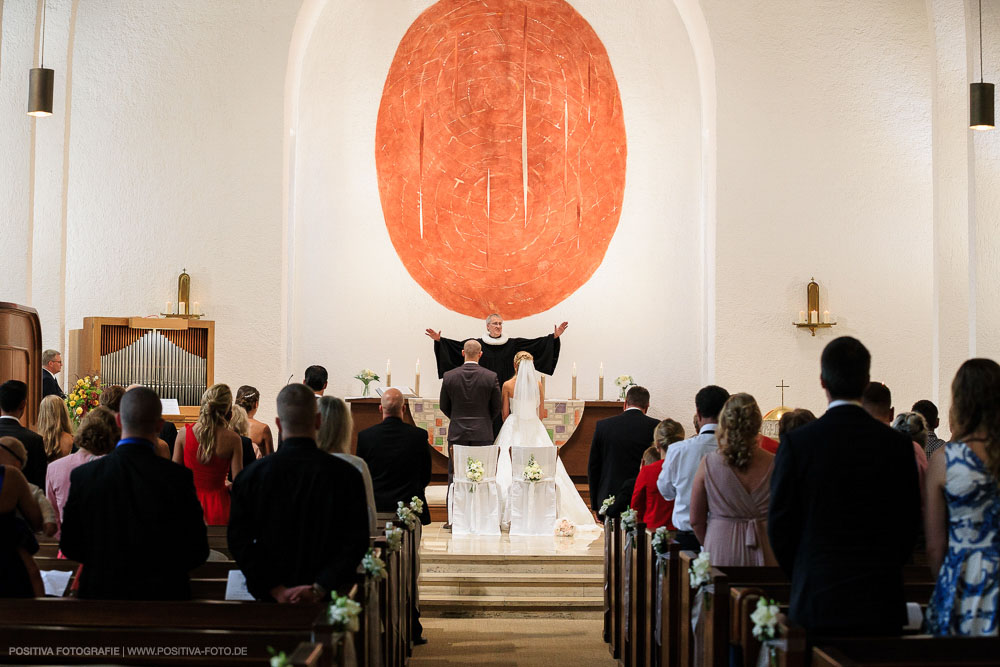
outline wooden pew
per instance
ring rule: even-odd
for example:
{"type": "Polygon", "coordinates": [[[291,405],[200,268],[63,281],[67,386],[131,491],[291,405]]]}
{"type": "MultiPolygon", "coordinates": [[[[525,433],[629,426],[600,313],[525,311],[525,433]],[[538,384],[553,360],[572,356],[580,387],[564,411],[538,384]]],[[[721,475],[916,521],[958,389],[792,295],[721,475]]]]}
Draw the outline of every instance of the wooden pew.
{"type": "Polygon", "coordinates": [[[624,610],[628,627],[624,629],[624,641],[623,664],[627,667],[639,667],[645,664],[646,654],[646,633],[648,618],[647,602],[651,588],[651,581],[647,567],[648,555],[647,533],[645,524],[640,522],[636,526],[630,545],[625,547],[628,542],[628,531],[623,531],[623,549],[627,550],[625,558],[631,558],[627,581],[623,581],[629,592],[628,605],[624,610]]]}
{"type": "Polygon", "coordinates": [[[606,603],[606,630],[609,646],[609,651],[613,658],[618,659],[621,655],[621,640],[622,626],[621,603],[622,598],[621,589],[621,565],[622,557],[621,532],[618,528],[617,520],[609,518],[605,520],[605,547],[606,589],[605,593],[606,603]]]}
{"type": "Polygon", "coordinates": [[[649,667],[671,667],[677,664],[679,623],[678,618],[678,585],[680,573],[679,559],[680,547],[675,541],[668,543],[664,558],[659,558],[651,542],[656,531],[646,529],[645,546],[645,567],[644,574],[646,595],[644,609],[645,623],[643,629],[645,640],[643,648],[643,660],[638,663],[649,667]],[[658,597],[663,609],[658,609],[658,597]],[[663,571],[662,579],[659,574],[661,567],[663,571]],[[659,615],[659,627],[656,626],[659,615]]]}
{"type": "Polygon", "coordinates": [[[818,645],[812,649],[812,667],[850,667],[891,665],[895,667],[911,667],[933,665],[963,666],[996,665],[1000,662],[1000,637],[943,637],[913,636],[915,637],[849,639],[818,645]]]}

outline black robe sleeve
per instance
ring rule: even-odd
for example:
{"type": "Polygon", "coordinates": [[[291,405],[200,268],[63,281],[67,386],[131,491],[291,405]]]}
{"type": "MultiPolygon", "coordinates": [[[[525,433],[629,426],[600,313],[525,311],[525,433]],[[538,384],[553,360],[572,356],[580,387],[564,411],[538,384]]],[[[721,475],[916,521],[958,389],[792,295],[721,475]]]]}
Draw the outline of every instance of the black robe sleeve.
{"type": "Polygon", "coordinates": [[[561,341],[552,334],[542,337],[533,339],[517,338],[511,339],[515,352],[526,351],[533,355],[535,369],[544,374],[551,375],[555,372],[561,346],[561,341]]]}
{"type": "Polygon", "coordinates": [[[436,360],[439,380],[443,378],[444,373],[460,366],[465,362],[462,353],[464,344],[467,339],[457,340],[441,337],[440,340],[434,342],[434,352],[436,360]]]}

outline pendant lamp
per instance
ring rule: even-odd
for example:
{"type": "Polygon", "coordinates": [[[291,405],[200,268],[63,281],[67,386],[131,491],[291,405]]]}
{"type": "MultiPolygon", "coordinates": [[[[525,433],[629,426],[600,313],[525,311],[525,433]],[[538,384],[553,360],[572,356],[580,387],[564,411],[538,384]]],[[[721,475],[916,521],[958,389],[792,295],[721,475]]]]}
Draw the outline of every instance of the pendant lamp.
{"type": "Polygon", "coordinates": [[[44,67],[44,47],[46,3],[43,2],[40,52],[40,67],[30,69],[29,84],[28,115],[38,117],[51,116],[53,108],[54,70],[44,67]]]}
{"type": "Polygon", "coordinates": [[[991,130],[995,128],[994,111],[994,83],[983,83],[982,29],[982,0],[979,0],[979,41],[980,63],[980,83],[970,83],[970,129],[977,130],[991,130]]]}

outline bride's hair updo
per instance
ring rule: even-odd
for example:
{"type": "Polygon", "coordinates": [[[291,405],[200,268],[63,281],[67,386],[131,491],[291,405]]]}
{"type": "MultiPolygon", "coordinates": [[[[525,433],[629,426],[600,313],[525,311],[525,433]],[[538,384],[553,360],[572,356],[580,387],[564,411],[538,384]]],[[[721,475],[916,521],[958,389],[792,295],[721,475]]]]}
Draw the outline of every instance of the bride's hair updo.
{"type": "Polygon", "coordinates": [[[738,393],[730,397],[724,405],[719,415],[719,452],[729,465],[741,471],[746,470],[751,460],[754,450],[757,446],[757,439],[762,423],[762,415],[754,397],[745,393],[738,393]]]}
{"type": "Polygon", "coordinates": [[[525,351],[519,351],[515,356],[513,362],[515,374],[517,372],[519,365],[522,360],[533,360],[533,356],[529,352],[525,351]]]}

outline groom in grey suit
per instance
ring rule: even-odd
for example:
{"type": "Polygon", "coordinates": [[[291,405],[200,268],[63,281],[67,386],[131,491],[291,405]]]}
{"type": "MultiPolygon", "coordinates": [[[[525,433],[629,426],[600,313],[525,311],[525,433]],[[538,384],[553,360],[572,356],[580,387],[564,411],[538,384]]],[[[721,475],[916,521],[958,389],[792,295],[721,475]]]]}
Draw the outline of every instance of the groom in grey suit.
{"type": "MultiPolygon", "coordinates": [[[[501,395],[497,374],[480,366],[477,362],[483,353],[479,341],[472,339],[465,342],[462,353],[464,360],[463,365],[446,372],[443,377],[440,396],[440,408],[450,420],[448,432],[449,466],[449,489],[453,478],[453,445],[472,446],[489,446],[493,444],[493,421],[501,412],[501,395]]],[[[450,528],[450,517],[445,529],[450,528]]]]}

